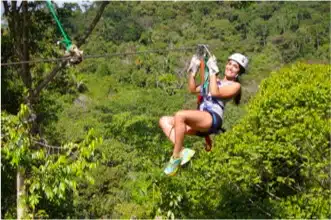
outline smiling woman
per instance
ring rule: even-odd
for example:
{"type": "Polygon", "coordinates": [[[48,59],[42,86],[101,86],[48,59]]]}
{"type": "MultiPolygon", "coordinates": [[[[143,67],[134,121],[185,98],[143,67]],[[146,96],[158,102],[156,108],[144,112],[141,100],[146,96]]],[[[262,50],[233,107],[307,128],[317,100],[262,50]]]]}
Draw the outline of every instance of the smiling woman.
{"type": "MultiPolygon", "coordinates": [[[[84,51],[83,62],[73,67],[61,66],[63,51],[56,43],[62,36],[44,1],[2,0],[3,18],[1,41],[1,112],[11,113],[16,118],[21,103],[31,101],[31,115],[34,120],[31,147],[23,154],[15,154],[20,147],[6,153],[24,160],[19,165],[26,170],[26,175],[20,171],[19,177],[27,177],[21,186],[26,188],[26,196],[16,193],[17,170],[6,158],[2,148],[1,215],[5,218],[24,218],[17,215],[17,201],[28,202],[25,207],[27,218],[43,218],[58,219],[131,218],[150,219],[154,217],[183,219],[226,218],[329,218],[327,160],[321,161],[329,152],[326,115],[319,117],[322,111],[328,113],[328,69],[325,65],[310,71],[310,65],[279,73],[279,69],[297,59],[329,63],[329,31],[326,27],[329,23],[330,4],[325,2],[233,1],[188,2],[136,1],[89,1],[91,5],[85,12],[83,1],[51,0],[57,15],[72,42],[84,51]],[[93,155],[82,149],[87,161],[77,159],[78,148],[67,154],[55,147],[67,143],[79,144],[88,137],[86,133],[91,127],[104,141],[93,155]],[[175,144],[183,147],[181,164],[187,163],[173,179],[162,173],[172,154],[175,144]],[[204,138],[193,136],[187,137],[186,127],[197,128],[196,134],[204,135],[211,128],[217,128],[220,123],[228,132],[211,136],[213,143],[212,153],[204,152],[204,138]],[[216,58],[207,63],[210,53],[201,63],[199,72],[199,59],[194,59],[188,75],[186,71],[193,54],[197,44],[209,45],[216,58]],[[97,160],[99,164],[87,173],[94,177],[95,185],[81,177],[75,178],[77,168],[63,162],[63,156],[76,165],[88,168],[88,161],[97,160]],[[237,51],[249,57],[249,75],[233,78],[243,60],[228,57],[237,51]],[[201,93],[197,88],[200,82],[207,82],[202,87],[207,93],[203,91],[198,111],[196,100],[201,93]],[[239,106],[234,106],[231,100],[240,100],[240,87],[243,94],[239,106]],[[266,77],[277,74],[266,84],[260,84],[266,77]],[[55,153],[39,159],[39,150],[49,154],[53,152],[55,153]],[[193,95],[187,91],[188,79],[193,87],[189,90],[193,95]],[[53,172],[43,172],[45,167],[53,168],[53,172]],[[216,76],[209,76],[208,66],[216,76]],[[73,177],[76,184],[68,183],[73,177]],[[255,94],[261,91],[260,95],[254,100],[255,94]],[[224,110],[218,103],[226,105],[224,110]],[[299,191],[294,195],[293,187],[299,191]],[[52,167],[58,160],[59,166],[52,167]],[[228,75],[226,65],[230,67],[228,75]]],[[[13,126],[1,126],[18,132],[13,126]]]]}
{"type": "Polygon", "coordinates": [[[196,55],[193,56],[188,71],[189,75],[188,84],[191,93],[200,93],[202,96],[202,101],[197,110],[180,110],[173,116],[164,116],[160,118],[159,124],[163,131],[174,145],[173,155],[164,171],[168,175],[175,175],[180,165],[183,165],[188,162],[195,153],[196,151],[183,147],[184,137],[186,135],[196,135],[205,137],[211,134],[216,134],[220,133],[222,124],[224,111],[226,103],[234,98],[237,105],[240,102],[241,88],[238,78],[247,69],[248,63],[248,58],[240,53],[235,53],[229,57],[225,69],[224,79],[217,77],[219,70],[215,56],[211,56],[208,61],[207,64],[209,71],[209,86],[208,91],[204,91],[201,85],[197,85],[195,81],[196,74],[201,62],[196,55]]]}

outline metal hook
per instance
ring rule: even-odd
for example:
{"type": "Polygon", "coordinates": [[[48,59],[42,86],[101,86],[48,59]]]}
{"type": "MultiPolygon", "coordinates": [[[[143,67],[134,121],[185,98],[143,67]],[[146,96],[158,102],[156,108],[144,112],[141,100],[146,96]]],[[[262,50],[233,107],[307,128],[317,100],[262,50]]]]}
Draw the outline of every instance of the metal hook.
{"type": "Polygon", "coordinates": [[[197,55],[201,57],[205,57],[206,56],[206,52],[210,58],[212,56],[208,48],[208,45],[206,44],[198,44],[197,49],[197,55]]]}
{"type": "Polygon", "coordinates": [[[210,58],[212,55],[208,49],[208,45],[204,45],[206,44],[203,45],[209,56],[210,58]]]}

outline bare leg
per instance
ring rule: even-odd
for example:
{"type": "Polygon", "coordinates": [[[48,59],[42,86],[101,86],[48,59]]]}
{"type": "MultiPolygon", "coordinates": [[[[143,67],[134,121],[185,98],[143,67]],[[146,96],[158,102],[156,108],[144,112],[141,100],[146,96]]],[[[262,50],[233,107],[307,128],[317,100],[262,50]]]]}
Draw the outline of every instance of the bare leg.
{"type": "Polygon", "coordinates": [[[177,112],[174,117],[175,133],[175,144],[173,153],[173,157],[176,158],[180,157],[180,151],[182,150],[183,146],[184,137],[186,130],[186,126],[189,126],[192,130],[197,131],[208,131],[212,124],[212,116],[207,112],[196,110],[182,110],[178,112],[177,112]]]}
{"type": "Polygon", "coordinates": [[[164,133],[174,145],[175,141],[174,124],[173,116],[162,116],[159,121],[159,125],[162,129],[164,133]]]}
{"type": "MultiPolygon", "coordinates": [[[[175,143],[175,136],[174,117],[172,116],[162,116],[159,121],[159,125],[162,129],[165,134],[174,145],[175,143]]],[[[191,135],[195,135],[196,131],[191,128],[191,127],[186,125],[185,135],[186,134],[191,135]]]]}

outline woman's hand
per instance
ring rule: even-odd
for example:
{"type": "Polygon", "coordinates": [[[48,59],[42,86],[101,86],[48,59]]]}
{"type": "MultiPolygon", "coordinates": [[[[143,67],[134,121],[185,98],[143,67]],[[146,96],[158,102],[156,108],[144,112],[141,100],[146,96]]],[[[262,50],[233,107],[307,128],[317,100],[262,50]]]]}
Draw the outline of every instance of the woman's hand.
{"type": "Polygon", "coordinates": [[[193,55],[192,59],[191,60],[190,65],[188,69],[188,72],[191,73],[191,74],[194,78],[196,74],[200,65],[200,61],[201,62],[199,58],[198,59],[197,55],[193,55]]]}
{"type": "Polygon", "coordinates": [[[217,61],[215,56],[213,55],[208,59],[207,64],[208,69],[209,67],[209,74],[212,75],[216,75],[219,71],[219,69],[217,65],[217,61]]]}
{"type": "Polygon", "coordinates": [[[190,74],[188,78],[188,87],[190,92],[192,93],[196,93],[200,91],[200,86],[197,86],[195,81],[195,77],[201,62],[197,55],[193,55],[190,65],[188,69],[188,73],[190,74]]]}

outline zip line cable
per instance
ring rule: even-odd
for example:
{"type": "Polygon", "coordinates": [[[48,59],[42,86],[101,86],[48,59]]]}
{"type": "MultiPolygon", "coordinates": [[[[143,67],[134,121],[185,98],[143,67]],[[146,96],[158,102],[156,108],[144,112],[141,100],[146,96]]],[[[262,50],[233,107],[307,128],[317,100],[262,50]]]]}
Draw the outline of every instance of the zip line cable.
{"type": "MultiPolygon", "coordinates": [[[[124,56],[128,56],[138,54],[158,53],[168,51],[181,51],[196,50],[196,47],[182,47],[184,48],[164,49],[160,49],[141,51],[136,52],[118,53],[113,53],[94,55],[89,55],[83,56],[83,59],[102,58],[103,57],[124,56]]],[[[25,61],[13,62],[5,63],[1,63],[1,66],[7,66],[24,64],[29,63],[29,64],[34,63],[56,62],[60,61],[72,59],[70,57],[62,57],[58,58],[53,58],[34,60],[25,61]]]]}
{"type": "MultiPolygon", "coordinates": [[[[104,57],[124,56],[128,56],[138,54],[159,53],[167,51],[181,51],[196,50],[197,46],[189,46],[191,47],[187,47],[168,49],[158,49],[142,51],[135,52],[119,53],[110,53],[95,55],[82,55],[83,59],[101,58],[104,57]]],[[[1,63],[1,66],[8,66],[24,64],[28,63],[31,64],[37,63],[56,62],[68,60],[68,61],[73,57],[69,56],[62,56],[64,57],[53,58],[41,59],[25,61],[11,62],[5,63],[1,63]]],[[[210,53],[209,49],[212,48],[217,48],[222,45],[210,45],[209,47],[207,43],[207,47],[205,47],[207,53],[210,55],[210,53]]],[[[203,44],[198,44],[199,48],[199,45],[205,45],[203,44]]],[[[265,42],[263,41],[258,41],[261,42],[265,42]]]]}

